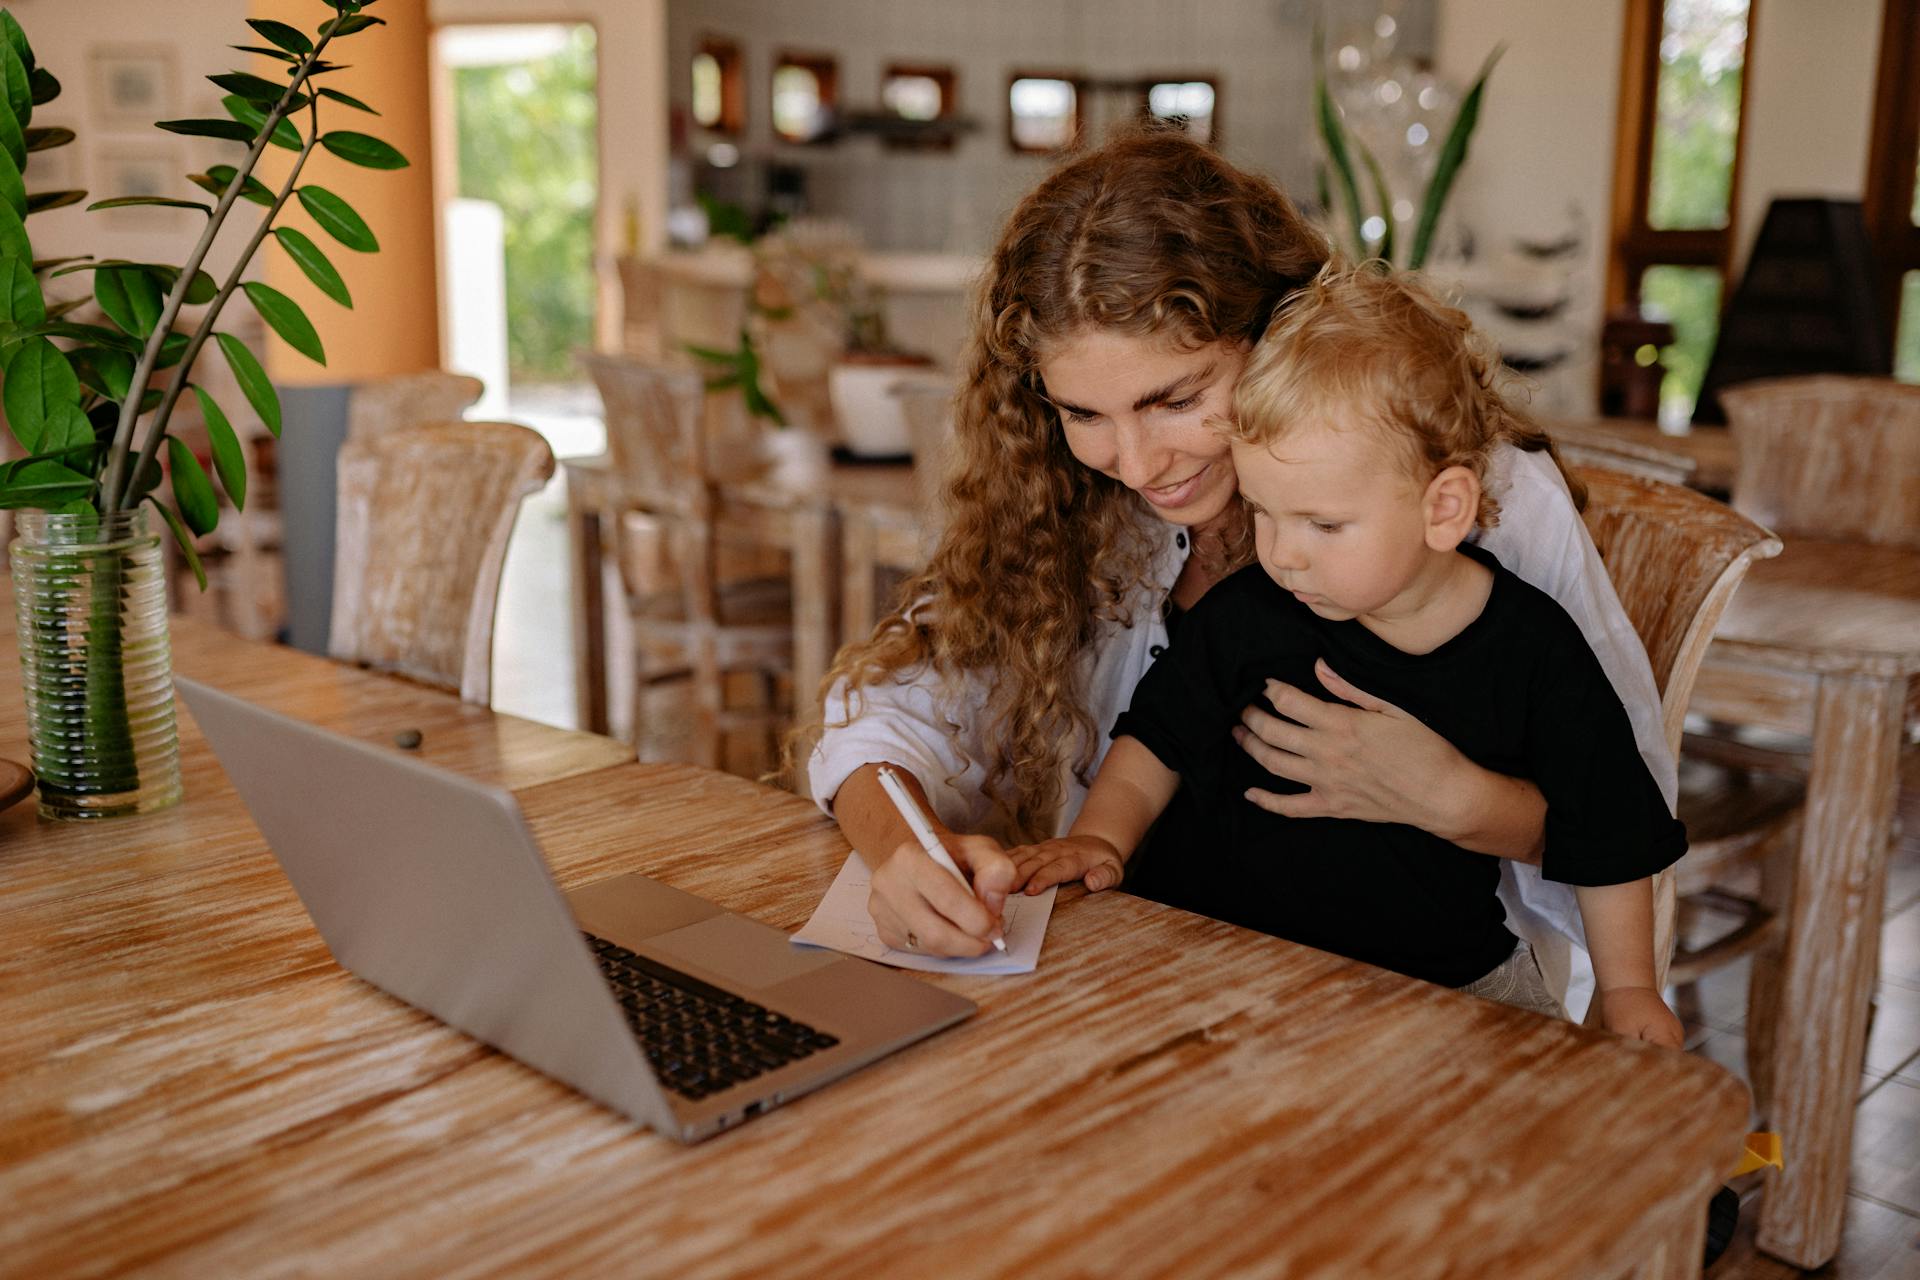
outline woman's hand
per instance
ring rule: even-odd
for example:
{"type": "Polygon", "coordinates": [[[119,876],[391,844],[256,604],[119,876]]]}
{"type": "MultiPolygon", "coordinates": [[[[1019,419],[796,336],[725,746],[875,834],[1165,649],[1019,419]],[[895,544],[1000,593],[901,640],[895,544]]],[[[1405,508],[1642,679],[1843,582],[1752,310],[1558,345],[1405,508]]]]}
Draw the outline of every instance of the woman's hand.
{"type": "Polygon", "coordinates": [[[1287,795],[1251,788],[1245,798],[1267,810],[1292,817],[1330,817],[1409,824],[1469,849],[1524,860],[1536,856],[1543,838],[1545,805],[1536,786],[1481,769],[1413,715],[1346,682],[1321,659],[1315,672],[1328,691],[1353,706],[1322,700],[1295,687],[1269,680],[1265,692],[1277,715],[1249,705],[1234,738],[1265,770],[1307,785],[1307,792],[1287,795]]]}
{"type": "Polygon", "coordinates": [[[1035,895],[1054,885],[1081,880],[1089,892],[1098,892],[1119,885],[1125,863],[1112,843],[1095,836],[1068,836],[1014,849],[1009,852],[1015,867],[1013,886],[1016,891],[1023,888],[1026,895],[1035,895]]]}
{"type": "Polygon", "coordinates": [[[1000,917],[1004,903],[1015,882],[1014,864],[998,841],[986,836],[943,834],[942,843],[955,862],[972,880],[973,892],[933,861],[915,841],[903,842],[874,870],[868,908],[881,940],[891,947],[939,956],[965,957],[984,954],[1000,931],[1000,917]]]}
{"type": "Polygon", "coordinates": [[[1606,1029],[1627,1038],[1642,1040],[1677,1050],[1684,1047],[1684,1031],[1682,1025],[1666,1004],[1658,991],[1650,987],[1619,987],[1601,991],[1601,1021],[1606,1029]]]}

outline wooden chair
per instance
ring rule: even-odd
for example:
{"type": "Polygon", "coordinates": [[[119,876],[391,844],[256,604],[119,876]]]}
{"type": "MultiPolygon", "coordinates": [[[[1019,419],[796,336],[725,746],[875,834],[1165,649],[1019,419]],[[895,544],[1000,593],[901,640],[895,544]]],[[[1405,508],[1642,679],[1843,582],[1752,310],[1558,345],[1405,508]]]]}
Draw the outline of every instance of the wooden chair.
{"type": "Polygon", "coordinates": [[[848,509],[842,515],[842,566],[841,643],[851,643],[868,638],[883,611],[882,606],[899,580],[923,567],[944,525],[944,482],[955,390],[953,376],[936,370],[903,370],[891,392],[900,402],[911,440],[916,501],[913,507],[877,506],[848,509]]]}
{"type": "MultiPolygon", "coordinates": [[[[1646,648],[1662,703],[1663,722],[1669,745],[1678,755],[1688,702],[1715,627],[1751,563],[1778,554],[1782,545],[1769,531],[1724,505],[1682,487],[1613,470],[1582,467],[1574,470],[1588,488],[1587,524],[1627,616],[1646,648]]],[[[1655,879],[1655,932],[1657,972],[1664,986],[1674,940],[1677,895],[1693,850],[1678,864],[1655,879]]]]}
{"type": "Polygon", "coordinates": [[[458,421],[482,395],[484,386],[478,378],[439,370],[431,370],[366,380],[353,385],[348,401],[348,440],[359,440],[420,424],[458,421]]]}
{"type": "Polygon", "coordinates": [[[756,567],[752,555],[727,563],[728,539],[760,548],[780,545],[786,533],[775,513],[727,509],[711,465],[707,389],[700,371],[618,356],[590,354],[581,357],[603,396],[610,454],[625,509],[614,523],[624,543],[619,556],[634,640],[635,677],[632,710],[636,750],[648,747],[648,700],[668,683],[692,682],[692,762],[720,768],[727,734],[745,731],[765,734],[766,761],[774,759],[774,739],[791,717],[780,696],[781,680],[792,673],[794,640],[790,579],[784,576],[734,579],[733,566],[756,567]],[[758,684],[757,706],[728,707],[728,685],[749,676],[758,684]]]}
{"type": "Polygon", "coordinates": [[[450,422],[401,428],[348,442],[338,454],[336,556],[329,654],[458,692],[462,700],[485,706],[490,700],[492,637],[500,578],[509,539],[522,498],[541,489],[554,472],[554,457],[544,438],[527,427],[508,423],[450,422]]]}

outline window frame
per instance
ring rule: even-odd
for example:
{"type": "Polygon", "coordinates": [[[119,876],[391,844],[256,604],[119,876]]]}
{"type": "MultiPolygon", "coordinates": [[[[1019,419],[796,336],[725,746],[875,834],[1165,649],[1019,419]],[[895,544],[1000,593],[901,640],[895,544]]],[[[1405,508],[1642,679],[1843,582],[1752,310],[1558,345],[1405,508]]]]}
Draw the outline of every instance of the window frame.
{"type": "MultiPolygon", "coordinates": [[[[744,55],[739,41],[716,35],[705,35],[696,42],[694,56],[707,55],[713,57],[720,68],[721,82],[720,118],[716,124],[703,124],[693,116],[692,105],[689,100],[688,116],[694,126],[708,133],[734,138],[740,138],[745,132],[747,116],[744,55]]],[[[688,68],[689,82],[691,78],[691,60],[688,68]]]]}
{"type": "MultiPolygon", "coordinates": [[[[890,62],[883,66],[880,82],[881,110],[885,110],[885,90],[889,81],[896,78],[919,77],[933,80],[940,88],[940,106],[935,120],[950,121],[958,114],[958,75],[954,65],[917,62],[890,62]]],[[[920,138],[912,137],[886,136],[883,144],[893,149],[933,151],[948,151],[954,147],[955,138],[952,132],[944,131],[938,134],[920,138]]]]}
{"type": "Polygon", "coordinates": [[[1083,99],[1087,91],[1087,78],[1083,73],[1057,70],[1016,68],[1008,73],[1001,99],[1006,119],[1005,137],[1010,150],[1016,154],[1030,156],[1056,156],[1072,152],[1080,147],[1085,126],[1083,99]],[[1074,88],[1074,101],[1071,133],[1066,142],[1058,147],[1038,147],[1021,143],[1015,135],[1015,114],[1010,100],[1013,84],[1024,79],[1065,81],[1074,88]]]}
{"type": "Polygon", "coordinates": [[[1222,78],[1218,73],[1151,75],[1140,77],[1140,118],[1146,122],[1172,118],[1155,116],[1151,106],[1151,90],[1161,84],[1206,83],[1213,92],[1213,107],[1209,115],[1209,133],[1203,144],[1217,149],[1220,145],[1221,125],[1222,78]]]}
{"type": "Polygon", "coordinates": [[[839,73],[837,56],[827,53],[812,53],[782,49],[774,56],[768,80],[769,123],[774,140],[782,144],[792,146],[820,146],[834,141],[831,124],[808,138],[796,138],[782,132],[772,116],[773,84],[780,71],[790,66],[813,72],[820,90],[819,99],[821,110],[831,121],[839,112],[839,73]]]}
{"type": "Polygon", "coordinates": [[[1738,216],[1750,101],[1747,78],[1753,59],[1761,0],[1749,0],[1740,81],[1740,98],[1729,183],[1727,222],[1723,227],[1704,229],[1654,229],[1648,221],[1654,143],[1658,117],[1657,95],[1665,11],[1665,0],[1628,0],[1625,15],[1605,303],[1607,310],[1639,306],[1642,275],[1655,266],[1713,267],[1721,276],[1722,310],[1728,298],[1733,254],[1738,241],[1738,216]]]}

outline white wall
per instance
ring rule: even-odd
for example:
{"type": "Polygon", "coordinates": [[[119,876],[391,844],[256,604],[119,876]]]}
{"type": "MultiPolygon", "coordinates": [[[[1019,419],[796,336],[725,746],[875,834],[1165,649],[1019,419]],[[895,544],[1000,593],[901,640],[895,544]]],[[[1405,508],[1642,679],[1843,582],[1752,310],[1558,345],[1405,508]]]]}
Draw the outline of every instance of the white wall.
{"type": "Polygon", "coordinates": [[[1769,0],[1758,5],[1748,71],[1749,96],[1736,233],[1736,264],[1743,264],[1770,202],[1775,197],[1817,196],[1858,200],[1864,193],[1882,11],[1880,0],[1769,0]]]}
{"type": "MultiPolygon", "coordinates": [[[[1008,78],[1016,70],[1075,72],[1099,78],[1193,74],[1217,78],[1223,151],[1233,160],[1269,174],[1299,197],[1313,194],[1310,35],[1314,18],[1325,11],[1335,36],[1362,13],[1369,24],[1381,6],[1373,0],[843,0],[673,0],[669,5],[669,89],[675,106],[686,109],[692,49],[704,34],[737,40],[744,52],[748,124],[743,146],[748,171],[772,161],[804,167],[813,212],[854,222],[874,248],[975,251],[986,249],[1005,210],[1052,165],[1051,159],[1014,154],[1006,143],[1008,78]],[[890,61],[946,64],[956,68],[961,113],[980,122],[951,152],[919,153],[885,149],[871,137],[812,147],[779,143],[772,134],[768,101],[773,60],[781,49],[836,54],[842,106],[877,110],[882,72],[890,61]]],[[[1433,0],[1407,0],[1399,6],[1399,51],[1419,56],[1430,50],[1433,0]]],[[[757,190],[742,202],[758,207],[757,190]]]]}

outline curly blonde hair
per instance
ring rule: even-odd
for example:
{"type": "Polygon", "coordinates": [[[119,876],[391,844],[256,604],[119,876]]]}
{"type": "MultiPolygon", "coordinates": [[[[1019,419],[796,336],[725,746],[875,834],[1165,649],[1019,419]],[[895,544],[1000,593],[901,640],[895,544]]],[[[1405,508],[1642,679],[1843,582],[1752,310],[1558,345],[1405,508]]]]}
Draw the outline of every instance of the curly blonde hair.
{"type": "MultiPolygon", "coordinates": [[[[911,606],[884,619],[869,639],[843,649],[820,692],[847,681],[849,717],[861,714],[860,690],[927,666],[945,676],[983,676],[985,703],[968,710],[985,721],[985,786],[1017,839],[1047,835],[1061,800],[1061,767],[1069,761],[1084,780],[1102,730],[1086,710],[1082,658],[1103,622],[1129,623],[1129,599],[1145,582],[1155,520],[1135,493],[1072,457],[1056,410],[1044,397],[1039,367],[1049,350],[1090,328],[1151,337],[1189,350],[1220,341],[1252,343],[1284,298],[1313,278],[1329,255],[1328,244],[1277,188],[1173,130],[1132,132],[1062,165],[1025,197],[1010,215],[977,293],[944,489],[948,523],[928,566],[902,587],[911,606]]],[[[1242,510],[1241,556],[1250,545],[1242,510]]]]}
{"type": "Polygon", "coordinates": [[[1482,483],[1477,525],[1489,529],[1499,522],[1499,503],[1484,485],[1487,462],[1495,446],[1506,442],[1528,452],[1546,452],[1561,470],[1578,508],[1585,505],[1585,487],[1565,470],[1549,436],[1503,392],[1516,380],[1465,312],[1442,301],[1419,276],[1388,271],[1379,261],[1350,266],[1331,261],[1313,281],[1283,304],[1249,358],[1235,389],[1229,436],[1249,444],[1269,445],[1281,440],[1295,423],[1332,418],[1375,430],[1404,450],[1409,473],[1423,482],[1449,467],[1466,466],[1482,483]]]}

